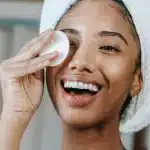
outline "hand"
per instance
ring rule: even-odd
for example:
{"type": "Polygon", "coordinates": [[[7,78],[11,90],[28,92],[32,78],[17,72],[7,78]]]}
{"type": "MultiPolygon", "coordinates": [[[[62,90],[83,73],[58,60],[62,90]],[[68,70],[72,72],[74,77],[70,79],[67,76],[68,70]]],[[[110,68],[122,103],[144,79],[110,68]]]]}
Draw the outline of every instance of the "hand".
{"type": "Polygon", "coordinates": [[[48,67],[49,63],[55,60],[59,53],[55,52],[41,57],[38,57],[40,53],[46,46],[50,44],[54,37],[54,33],[50,30],[49,30],[44,33],[31,41],[24,46],[19,54],[14,57],[4,61],[0,64],[0,81],[2,90],[3,102],[3,109],[2,113],[6,114],[5,117],[15,113],[18,112],[22,113],[27,113],[33,115],[33,114],[39,106],[42,100],[44,88],[44,68],[48,67]]]}

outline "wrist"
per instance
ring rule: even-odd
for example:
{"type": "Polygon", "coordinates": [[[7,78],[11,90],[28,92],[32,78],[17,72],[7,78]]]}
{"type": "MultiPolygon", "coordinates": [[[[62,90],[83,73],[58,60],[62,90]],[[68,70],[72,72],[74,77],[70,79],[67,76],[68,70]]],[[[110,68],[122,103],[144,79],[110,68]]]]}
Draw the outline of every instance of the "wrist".
{"type": "Polygon", "coordinates": [[[0,139],[1,147],[3,147],[2,150],[12,150],[12,145],[13,147],[14,145],[13,149],[14,148],[13,150],[17,150],[19,149],[20,141],[25,130],[31,118],[31,115],[27,113],[19,113],[21,112],[10,113],[2,112],[1,116],[0,125],[0,139]]]}
{"type": "Polygon", "coordinates": [[[4,111],[6,112],[3,111],[1,115],[0,123],[1,127],[2,128],[7,130],[14,131],[19,135],[23,134],[24,132],[24,131],[28,125],[33,115],[34,114],[31,114],[27,112],[10,112],[6,111],[8,112],[4,111]]]}

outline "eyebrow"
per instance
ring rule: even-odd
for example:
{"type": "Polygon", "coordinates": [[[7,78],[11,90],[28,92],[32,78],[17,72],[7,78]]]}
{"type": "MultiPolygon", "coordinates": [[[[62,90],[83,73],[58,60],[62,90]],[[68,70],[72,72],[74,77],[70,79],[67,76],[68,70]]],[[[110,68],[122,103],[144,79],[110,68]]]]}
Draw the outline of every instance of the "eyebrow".
{"type": "Polygon", "coordinates": [[[78,35],[79,33],[77,30],[73,29],[61,29],[60,31],[67,33],[72,34],[78,35]]]}
{"type": "Polygon", "coordinates": [[[101,37],[109,36],[113,36],[118,37],[123,40],[126,45],[128,45],[128,43],[124,36],[120,33],[116,32],[106,31],[102,31],[97,34],[101,37]]]}
{"type": "MultiPolygon", "coordinates": [[[[111,36],[120,38],[127,46],[128,44],[128,43],[124,36],[120,33],[116,32],[108,31],[102,31],[98,33],[98,36],[103,37],[107,37],[111,36]]],[[[77,30],[73,29],[61,29],[60,31],[71,34],[78,35],[79,33],[77,30]]]]}

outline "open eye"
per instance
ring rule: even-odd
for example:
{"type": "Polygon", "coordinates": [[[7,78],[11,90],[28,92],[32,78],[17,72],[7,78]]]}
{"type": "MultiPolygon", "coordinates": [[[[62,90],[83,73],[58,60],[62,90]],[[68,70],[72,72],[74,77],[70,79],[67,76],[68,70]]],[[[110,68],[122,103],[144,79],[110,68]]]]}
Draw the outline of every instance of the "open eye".
{"type": "Polygon", "coordinates": [[[116,47],[110,45],[107,45],[99,47],[100,50],[106,51],[110,52],[108,51],[113,52],[120,52],[120,49],[116,47]]]}

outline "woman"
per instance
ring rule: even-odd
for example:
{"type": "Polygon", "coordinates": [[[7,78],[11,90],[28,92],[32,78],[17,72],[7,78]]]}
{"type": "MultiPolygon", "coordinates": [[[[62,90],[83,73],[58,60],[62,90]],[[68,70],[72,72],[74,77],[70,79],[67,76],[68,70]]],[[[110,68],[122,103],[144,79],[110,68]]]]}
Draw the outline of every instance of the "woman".
{"type": "MultiPolygon", "coordinates": [[[[141,129],[149,123],[148,118],[145,122],[135,117],[140,117],[142,109],[146,106],[141,104],[141,108],[136,107],[136,113],[128,112],[140,101],[135,102],[134,97],[138,96],[143,88],[143,82],[142,73],[147,73],[141,69],[141,50],[143,47],[143,41],[139,35],[135,25],[131,15],[122,1],[118,0],[96,0],[68,1],[66,0],[63,4],[56,1],[57,8],[64,7],[60,13],[60,9],[51,11],[57,12],[55,19],[50,17],[50,12],[42,21],[46,20],[47,24],[41,24],[41,32],[47,30],[43,34],[26,44],[18,55],[2,63],[0,69],[1,80],[3,96],[3,111],[1,117],[1,132],[0,136],[1,150],[18,150],[21,137],[28,124],[41,102],[43,94],[44,76],[43,69],[47,67],[46,75],[48,91],[54,105],[62,121],[63,134],[62,149],[65,150],[123,150],[124,148],[120,139],[120,131],[128,132],[141,129]],[[46,56],[38,57],[43,48],[49,44],[54,37],[54,33],[51,29],[45,30],[51,28],[65,32],[70,42],[70,50],[67,58],[62,64],[56,67],[48,67],[49,63],[55,60],[59,55],[57,51],[46,56]],[[53,20],[48,23],[48,19],[53,20]],[[70,8],[70,3],[73,4],[70,8]]],[[[55,9],[55,5],[49,5],[53,3],[48,0],[45,4],[45,10],[50,11],[51,6],[55,9]]],[[[143,116],[149,115],[150,111],[147,111],[143,116]]],[[[127,2],[129,3],[137,4],[133,2],[127,2]]],[[[139,21],[134,18],[137,23],[139,21]]]]}

